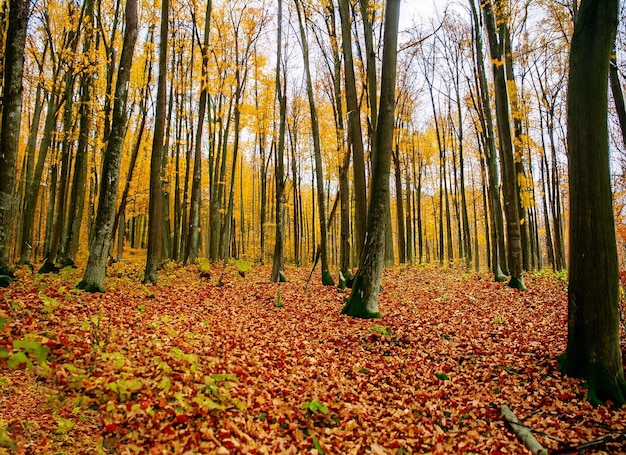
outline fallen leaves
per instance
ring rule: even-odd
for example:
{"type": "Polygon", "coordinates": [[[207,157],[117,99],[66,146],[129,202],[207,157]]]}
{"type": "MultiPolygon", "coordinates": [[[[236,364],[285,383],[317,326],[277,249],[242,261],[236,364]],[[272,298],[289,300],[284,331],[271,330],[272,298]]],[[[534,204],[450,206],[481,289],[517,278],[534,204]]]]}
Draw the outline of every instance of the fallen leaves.
{"type": "MultiPolygon", "coordinates": [[[[384,318],[377,321],[352,319],[338,314],[348,292],[312,283],[304,291],[308,270],[288,269],[289,282],[280,284],[280,308],[277,284],[266,282],[270,269],[259,267],[247,268],[242,278],[239,265],[222,276],[222,287],[215,282],[222,272],[203,263],[202,269],[167,264],[159,285],[147,288],[139,284],[134,264],[114,265],[107,280],[108,293],[95,295],[73,290],[79,274],[69,271],[43,276],[22,271],[19,281],[6,288],[0,307],[0,344],[9,355],[24,354],[17,370],[0,363],[0,447],[22,454],[34,446],[69,452],[212,453],[521,453],[525,450],[503,423],[499,408],[506,403],[544,446],[554,449],[571,447],[624,431],[626,411],[588,405],[582,382],[561,376],[554,358],[566,348],[566,285],[555,277],[526,276],[529,291],[522,293],[490,280],[490,276],[434,267],[402,268],[385,272],[380,303],[384,318]]],[[[602,448],[613,453],[626,450],[623,438],[607,438],[602,448]]]]}

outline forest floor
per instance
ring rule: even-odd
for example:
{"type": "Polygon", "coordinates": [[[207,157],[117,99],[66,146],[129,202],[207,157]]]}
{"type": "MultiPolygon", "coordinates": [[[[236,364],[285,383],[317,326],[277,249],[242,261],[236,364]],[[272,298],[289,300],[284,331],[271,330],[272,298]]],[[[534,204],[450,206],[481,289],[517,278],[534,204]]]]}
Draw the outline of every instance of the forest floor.
{"type": "Polygon", "coordinates": [[[351,319],[339,313],[349,291],[321,285],[318,270],[305,290],[309,270],[288,268],[286,284],[268,283],[269,267],[255,266],[242,277],[234,264],[228,268],[219,287],[220,268],[165,264],[157,287],[140,285],[143,263],[131,260],[110,266],[104,295],[74,290],[82,271],[66,269],[57,274],[39,275],[21,268],[18,281],[0,292],[0,414],[0,453],[38,454],[119,453],[324,453],[328,454],[487,453],[529,453],[503,421],[501,406],[506,404],[551,453],[582,453],[581,444],[595,442],[587,453],[625,453],[626,409],[588,405],[583,382],[560,375],[556,358],[566,348],[566,283],[550,273],[526,274],[527,292],[519,292],[492,280],[490,275],[434,266],[395,268],[385,272],[380,300],[382,320],[351,319]]]}

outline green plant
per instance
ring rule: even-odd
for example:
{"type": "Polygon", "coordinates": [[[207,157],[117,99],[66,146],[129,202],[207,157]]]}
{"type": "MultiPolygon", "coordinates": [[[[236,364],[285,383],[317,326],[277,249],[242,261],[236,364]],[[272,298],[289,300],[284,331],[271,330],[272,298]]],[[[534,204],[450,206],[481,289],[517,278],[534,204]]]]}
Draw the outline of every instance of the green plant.
{"type": "Polygon", "coordinates": [[[8,436],[8,429],[7,431],[8,423],[5,421],[0,421],[0,447],[8,448],[13,452],[17,451],[17,445],[15,441],[8,436]]]}
{"type": "Polygon", "coordinates": [[[379,326],[373,326],[369,329],[374,333],[380,334],[386,336],[390,336],[391,334],[391,329],[385,327],[379,326]]]}
{"type": "Polygon", "coordinates": [[[240,276],[245,277],[245,273],[250,270],[251,266],[252,268],[252,263],[249,262],[244,260],[239,259],[235,261],[235,264],[238,270],[240,276]]]}
{"type": "Polygon", "coordinates": [[[50,370],[46,363],[51,350],[46,346],[41,344],[37,339],[36,335],[32,334],[26,334],[22,340],[13,340],[13,353],[8,350],[3,346],[0,346],[0,359],[7,359],[7,366],[12,369],[16,369],[23,365],[30,369],[34,367],[32,359],[33,357],[37,364],[44,369],[44,371],[50,370]]]}
{"type": "Polygon", "coordinates": [[[312,414],[320,413],[325,414],[329,413],[328,409],[321,403],[315,399],[311,399],[313,400],[301,403],[300,408],[307,410],[307,413],[312,414]]]}
{"type": "Polygon", "coordinates": [[[42,300],[44,304],[44,306],[42,310],[41,311],[42,313],[47,314],[52,313],[52,311],[56,309],[60,304],[60,302],[54,298],[46,296],[46,295],[41,292],[40,291],[39,296],[42,300]]]}
{"type": "Polygon", "coordinates": [[[284,306],[281,299],[280,289],[280,285],[278,285],[276,299],[276,307],[279,308],[283,308],[284,306]]]}

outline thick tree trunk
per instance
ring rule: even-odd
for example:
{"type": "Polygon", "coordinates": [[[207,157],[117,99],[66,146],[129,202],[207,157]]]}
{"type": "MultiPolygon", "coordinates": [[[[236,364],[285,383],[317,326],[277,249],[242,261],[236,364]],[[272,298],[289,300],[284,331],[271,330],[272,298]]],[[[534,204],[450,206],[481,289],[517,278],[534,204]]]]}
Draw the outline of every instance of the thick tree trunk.
{"type": "Polygon", "coordinates": [[[30,0],[9,0],[9,18],[7,32],[8,39],[4,56],[3,98],[2,105],[0,139],[0,275],[12,275],[9,253],[12,245],[15,202],[15,180],[22,111],[22,97],[23,91],[22,80],[24,65],[24,54],[26,34],[30,12],[30,0]]]}
{"type": "Polygon", "coordinates": [[[391,151],[393,144],[397,51],[397,42],[400,0],[388,0],[386,5],[384,31],[381,89],[380,115],[376,137],[377,144],[372,177],[372,189],[368,214],[366,241],[352,291],[341,312],[350,316],[366,318],[375,318],[380,317],[378,298],[385,255],[385,234],[390,195],[389,182],[391,158],[391,151]]]}
{"type": "Polygon", "coordinates": [[[571,46],[567,113],[568,127],[570,210],[570,258],[568,306],[568,337],[566,354],[561,358],[561,368],[566,374],[587,379],[588,399],[593,403],[609,400],[620,405],[626,403],[626,387],[620,345],[620,318],[618,309],[619,293],[618,265],[610,174],[608,132],[607,126],[609,62],[618,20],[618,0],[582,0],[576,21],[571,46]]]}
{"type": "Polygon", "coordinates": [[[105,153],[97,213],[94,228],[94,235],[89,248],[90,254],[83,278],[77,287],[92,292],[104,292],[104,281],[106,270],[106,263],[112,238],[112,227],[116,210],[122,152],[127,123],[126,104],[134,50],[137,37],[138,24],[137,13],[137,0],[127,0],[126,9],[126,25],[115,92],[115,101],[110,135],[105,153]]]}

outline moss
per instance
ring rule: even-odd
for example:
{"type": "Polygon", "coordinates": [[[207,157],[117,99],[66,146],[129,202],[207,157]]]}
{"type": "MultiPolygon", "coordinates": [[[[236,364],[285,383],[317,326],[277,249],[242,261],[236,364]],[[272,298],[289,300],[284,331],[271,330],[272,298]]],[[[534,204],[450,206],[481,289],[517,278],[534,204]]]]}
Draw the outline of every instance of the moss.
{"type": "Polygon", "coordinates": [[[325,286],[332,286],[334,285],[334,281],[329,271],[327,270],[323,271],[322,272],[322,284],[325,286]]]}
{"type": "Polygon", "coordinates": [[[37,273],[41,274],[50,273],[58,273],[61,269],[58,267],[53,263],[49,261],[45,261],[41,268],[39,269],[37,273]]]}
{"type": "Polygon", "coordinates": [[[501,272],[499,270],[499,273],[496,273],[494,276],[494,280],[497,282],[506,282],[508,279],[508,277],[501,272]]]}
{"type": "Polygon", "coordinates": [[[559,368],[561,372],[569,376],[582,378],[587,380],[586,384],[587,392],[587,400],[594,406],[604,405],[608,400],[618,407],[626,404],[626,382],[623,377],[620,377],[607,371],[602,371],[602,368],[590,369],[581,372],[579,366],[574,364],[567,352],[557,357],[559,364],[559,368]]]}
{"type": "Polygon", "coordinates": [[[338,288],[343,290],[344,289],[346,288],[346,281],[347,281],[343,273],[340,270],[339,275],[339,277],[338,288]]]}
{"type": "Polygon", "coordinates": [[[4,288],[9,286],[14,280],[13,278],[7,275],[0,275],[0,287],[4,288]]]}
{"type": "Polygon", "coordinates": [[[79,289],[83,290],[87,292],[95,293],[98,292],[102,293],[106,292],[105,288],[102,285],[84,280],[81,280],[76,286],[77,289],[79,289]]]}
{"type": "Polygon", "coordinates": [[[525,291],[526,289],[523,278],[522,276],[518,277],[514,277],[512,276],[508,284],[509,287],[517,289],[521,291],[525,291]]]}
{"type": "Polygon", "coordinates": [[[64,258],[61,263],[62,267],[66,267],[77,268],[77,267],[74,261],[70,258],[64,258]]]}
{"type": "Polygon", "coordinates": [[[383,317],[379,312],[373,313],[368,311],[365,306],[362,299],[362,280],[361,276],[357,274],[352,291],[340,313],[348,316],[366,319],[375,319],[383,317]]]}
{"type": "Polygon", "coordinates": [[[15,273],[15,268],[9,265],[4,265],[0,266],[0,275],[7,276],[10,278],[15,278],[14,271],[15,273]]]}

